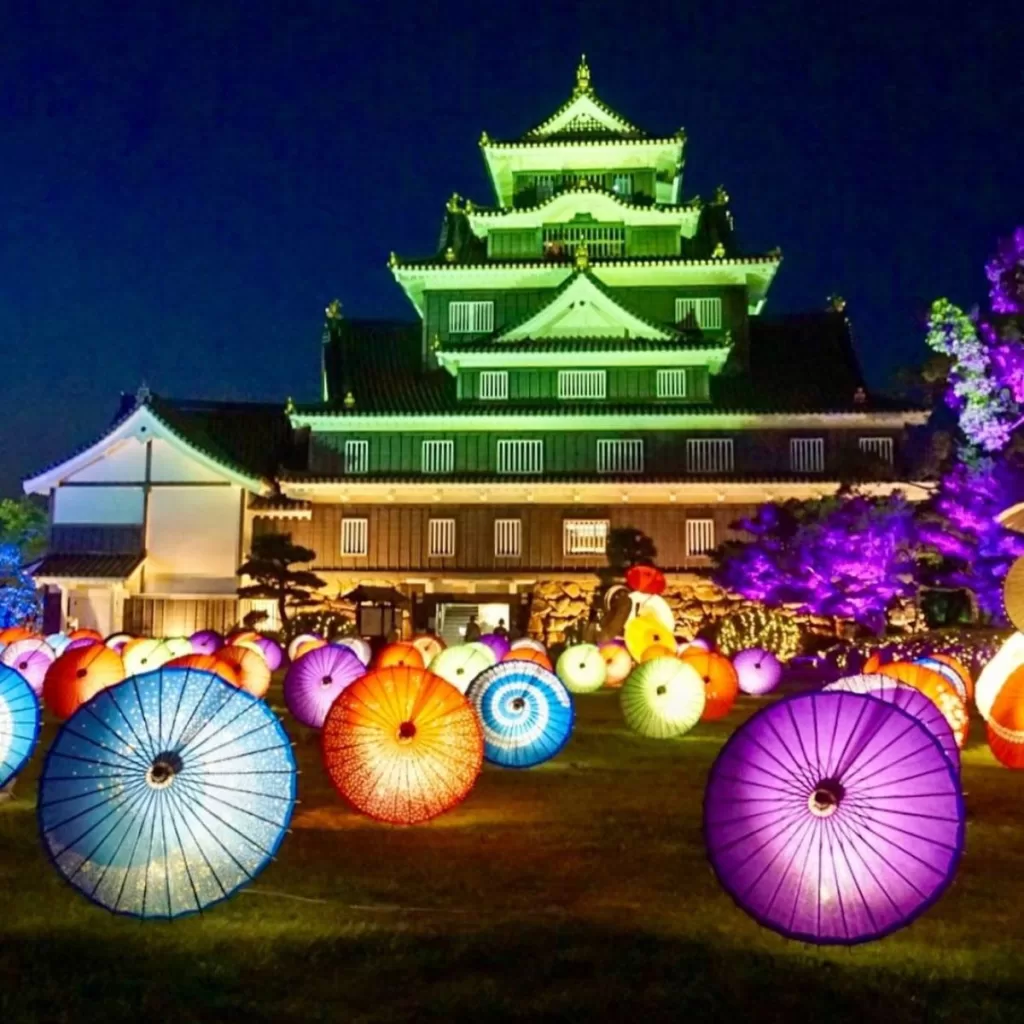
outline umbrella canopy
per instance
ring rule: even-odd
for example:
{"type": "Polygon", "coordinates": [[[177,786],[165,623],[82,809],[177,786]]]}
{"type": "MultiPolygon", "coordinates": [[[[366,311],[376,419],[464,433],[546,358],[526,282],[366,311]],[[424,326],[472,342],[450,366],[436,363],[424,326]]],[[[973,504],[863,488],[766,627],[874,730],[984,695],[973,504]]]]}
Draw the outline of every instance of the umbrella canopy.
{"type": "Polygon", "coordinates": [[[659,595],[663,593],[666,587],[666,579],[663,573],[652,565],[640,564],[632,566],[626,573],[625,578],[627,587],[632,591],[638,592],[650,595],[659,595]]]}
{"type": "Polygon", "coordinates": [[[751,695],[764,695],[775,689],[782,677],[782,664],[772,652],[759,648],[750,648],[739,652],[733,657],[732,662],[737,677],[738,687],[743,693],[751,695]]]}
{"type": "Polygon", "coordinates": [[[612,640],[602,642],[599,646],[599,650],[606,667],[605,685],[610,688],[616,688],[621,687],[633,668],[633,661],[624,644],[618,641],[612,640]]]}
{"type": "Polygon", "coordinates": [[[372,656],[372,648],[368,641],[361,637],[345,637],[339,639],[335,642],[342,646],[346,646],[353,650],[364,666],[369,666],[372,656]]]}
{"type": "Polygon", "coordinates": [[[997,759],[1005,766],[1014,769],[1024,769],[1024,666],[1014,671],[1000,690],[992,706],[987,727],[987,736],[990,748],[997,759]]]}
{"type": "Polygon", "coordinates": [[[488,647],[493,653],[495,662],[502,659],[508,652],[511,646],[509,639],[506,635],[491,632],[483,634],[478,642],[488,647]]]}
{"type": "Polygon", "coordinates": [[[913,663],[924,667],[941,675],[956,691],[965,705],[969,699],[968,687],[963,677],[950,665],[933,657],[916,658],[913,663]]]}
{"type": "Polygon", "coordinates": [[[284,659],[284,653],[283,649],[277,642],[270,638],[261,635],[256,638],[255,642],[262,652],[265,660],[272,673],[282,666],[284,659]]]}
{"type": "Polygon", "coordinates": [[[425,633],[415,636],[411,642],[420,652],[423,658],[425,665],[429,665],[433,658],[443,650],[446,646],[442,639],[430,633],[425,633]]]}
{"type": "Polygon", "coordinates": [[[574,719],[573,703],[568,690],[552,672],[537,664],[521,660],[507,660],[488,668],[473,681],[467,695],[476,710],[482,724],[485,744],[484,755],[489,762],[506,767],[529,768],[554,757],[570,738],[574,719]]]}
{"type": "Polygon", "coordinates": [[[604,685],[607,675],[607,668],[605,660],[597,646],[589,644],[578,644],[566,648],[558,660],[556,670],[558,677],[571,693],[587,693],[596,691],[604,685]]]}
{"type": "Polygon", "coordinates": [[[71,642],[71,638],[67,635],[61,632],[49,634],[45,637],[47,643],[54,651],[57,656],[61,655],[71,642]]]}
{"type": "Polygon", "coordinates": [[[920,690],[934,702],[946,718],[961,749],[965,746],[969,725],[969,714],[967,706],[955,688],[939,673],[923,666],[910,662],[890,662],[880,666],[877,672],[906,683],[920,690]]]}
{"type": "Polygon", "coordinates": [[[0,664],[8,666],[19,672],[29,684],[37,697],[41,696],[46,673],[57,656],[52,648],[43,638],[35,637],[13,641],[0,654],[0,664]]]}
{"type": "Polygon", "coordinates": [[[35,635],[31,629],[23,626],[11,626],[0,630],[0,643],[9,644],[22,639],[29,639],[35,635]]]}
{"type": "Polygon", "coordinates": [[[703,681],[693,666],[678,658],[670,657],[647,662],[635,668],[623,685],[620,696],[622,712],[627,725],[634,731],[651,738],[667,738],[687,733],[700,720],[705,704],[705,687],[703,681]]]}
{"type": "Polygon", "coordinates": [[[121,653],[128,642],[135,638],[132,634],[124,632],[117,632],[107,636],[104,641],[105,645],[119,653],[121,653]]]}
{"type": "Polygon", "coordinates": [[[635,662],[640,662],[648,648],[653,646],[674,648],[675,644],[672,630],[656,617],[641,614],[630,619],[625,628],[625,642],[629,653],[635,662]]]}
{"type": "Polygon", "coordinates": [[[290,660],[295,660],[299,655],[299,648],[311,641],[321,641],[321,645],[326,642],[318,634],[308,633],[299,634],[292,638],[287,647],[287,654],[290,660]]]}
{"type": "Polygon", "coordinates": [[[540,641],[530,637],[520,637],[510,641],[509,650],[518,650],[526,648],[534,650],[543,653],[547,652],[546,646],[540,641]]]}
{"type": "Polygon", "coordinates": [[[423,668],[426,666],[420,649],[411,643],[401,642],[396,642],[387,645],[381,649],[375,661],[374,668],[398,667],[423,668]]]}
{"type": "Polygon", "coordinates": [[[284,698],[290,712],[300,723],[313,728],[321,728],[331,706],[342,691],[353,682],[365,674],[366,668],[350,648],[339,645],[330,644],[309,652],[290,665],[284,681],[284,698]]]}
{"type": "Polygon", "coordinates": [[[136,676],[97,695],[62,728],[48,754],[40,781],[38,814],[44,845],[59,873],[91,900],[113,912],[144,918],[171,918],[198,911],[226,898],[253,879],[276,853],[288,827],[296,795],[296,767],[290,743],[277,717],[262,702],[212,674],[191,669],[165,667],[155,672],[136,676]]]}
{"type": "Polygon", "coordinates": [[[739,691],[739,682],[736,670],[728,658],[720,654],[695,648],[685,652],[680,658],[694,667],[704,682],[706,689],[706,703],[702,718],[709,721],[722,718],[732,709],[739,691]]]}
{"type": "Polygon", "coordinates": [[[210,655],[214,654],[225,644],[222,636],[214,630],[201,630],[191,634],[190,639],[193,653],[210,655]]]}
{"type": "Polygon", "coordinates": [[[256,697],[262,698],[268,692],[272,674],[261,651],[229,644],[217,652],[216,658],[234,669],[238,677],[238,685],[256,697]]]}
{"type": "Polygon", "coordinates": [[[992,706],[1001,689],[1013,671],[1024,663],[1024,634],[1014,631],[981,671],[976,682],[974,698],[978,710],[986,720],[990,720],[992,706]]]}
{"type": "Polygon", "coordinates": [[[17,670],[0,664],[0,788],[19,772],[30,756],[38,738],[40,726],[40,714],[38,700],[29,684],[17,670]]]}
{"type": "MultiPolygon", "coordinates": [[[[549,671],[554,669],[546,651],[540,651],[530,648],[523,647],[521,648],[512,648],[500,659],[504,662],[513,661],[521,661],[537,665],[549,671]]],[[[494,664],[493,660],[488,664],[494,664]]]]}
{"type": "Polygon", "coordinates": [[[189,668],[210,672],[217,675],[232,685],[240,686],[238,671],[229,663],[209,654],[189,654],[172,659],[164,665],[168,667],[189,668]]]}
{"type": "Polygon", "coordinates": [[[938,899],[953,878],[963,848],[964,812],[958,777],[940,745],[923,724],[901,708],[870,696],[845,692],[821,692],[785,698],[759,711],[731,735],[712,767],[704,799],[704,832],[710,861],[722,885],[738,905],[761,924],[785,936],[817,944],[853,944],[879,938],[909,923],[938,899]]]}
{"type": "Polygon", "coordinates": [[[176,651],[163,638],[138,638],[127,641],[121,652],[126,675],[134,675],[152,671],[174,658],[191,652],[188,651],[176,651]]]}
{"type": "Polygon", "coordinates": [[[43,701],[56,717],[63,720],[70,717],[78,708],[101,690],[120,682],[125,678],[125,670],[120,656],[102,644],[94,643],[84,647],[68,649],[54,661],[48,670],[44,680],[43,701]]]}
{"type": "Polygon", "coordinates": [[[895,705],[908,712],[920,721],[938,741],[953,767],[959,771],[960,765],[960,752],[951,728],[942,713],[932,700],[923,693],[910,685],[880,674],[847,676],[824,687],[824,691],[838,691],[865,694],[895,705]]]}
{"type": "Polygon", "coordinates": [[[97,630],[92,628],[77,628],[70,633],[71,640],[87,639],[102,642],[104,638],[102,634],[97,630]]]}
{"type": "Polygon", "coordinates": [[[935,652],[929,655],[930,659],[945,665],[953,670],[960,678],[966,690],[966,696],[968,700],[973,699],[974,691],[974,681],[970,671],[959,658],[945,653],[935,652]]]}
{"type": "Polygon", "coordinates": [[[370,672],[344,689],[327,714],[322,731],[322,751],[327,772],[339,793],[360,812],[376,819],[396,824],[417,824],[455,807],[469,793],[479,774],[483,758],[483,740],[477,718],[465,697],[454,687],[427,670],[395,666],[370,672]]]}
{"type": "MultiPolygon", "coordinates": [[[[501,660],[494,647],[480,640],[466,642],[466,646],[478,651],[483,657],[487,659],[488,665],[492,665],[501,660]]],[[[534,652],[525,652],[525,656],[529,658],[534,656],[534,652]]],[[[508,650],[504,653],[508,656],[508,650]]],[[[545,652],[544,657],[548,657],[545,652]]]]}
{"type": "Polygon", "coordinates": [[[492,664],[489,658],[469,644],[458,644],[441,651],[429,664],[429,671],[440,676],[462,693],[466,692],[470,684],[478,675],[492,664]]]}

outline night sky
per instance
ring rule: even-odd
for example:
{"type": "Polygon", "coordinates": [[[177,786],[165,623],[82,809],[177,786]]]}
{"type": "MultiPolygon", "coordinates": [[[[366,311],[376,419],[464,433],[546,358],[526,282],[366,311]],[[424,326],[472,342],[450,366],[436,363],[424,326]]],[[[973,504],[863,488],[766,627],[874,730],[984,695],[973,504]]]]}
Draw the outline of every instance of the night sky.
{"type": "Polygon", "coordinates": [[[434,252],[446,199],[453,190],[480,202],[493,202],[476,139],[514,136],[545,117],[569,96],[580,51],[587,51],[598,96],[651,132],[688,131],[685,196],[727,186],[743,246],[757,252],[781,245],[785,259],[767,303],[769,312],[821,307],[831,290],[844,294],[869,379],[882,386],[895,367],[923,357],[923,319],[931,298],[944,294],[969,307],[987,296],[982,266],[994,243],[1022,220],[1024,28],[1013,4],[974,1],[953,21],[935,4],[902,14],[895,3],[856,3],[833,15],[819,3],[408,3],[214,3],[51,3],[4,5],[0,33],[0,494],[15,492],[20,479],[95,437],[113,414],[121,390],[134,391],[142,379],[168,396],[316,400],[322,307],[336,295],[349,315],[413,317],[413,310],[384,266],[389,249],[410,257],[434,252]]]}

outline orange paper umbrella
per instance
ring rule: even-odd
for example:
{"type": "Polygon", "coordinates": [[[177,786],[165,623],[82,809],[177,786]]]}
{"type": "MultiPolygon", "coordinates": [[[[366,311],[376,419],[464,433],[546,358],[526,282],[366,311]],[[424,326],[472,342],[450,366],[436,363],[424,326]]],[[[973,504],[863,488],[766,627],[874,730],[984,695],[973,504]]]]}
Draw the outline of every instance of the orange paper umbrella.
{"type": "Polygon", "coordinates": [[[633,669],[633,661],[623,642],[613,640],[607,641],[598,646],[606,665],[606,672],[605,687],[610,688],[620,688],[633,669]]]}
{"type": "MultiPolygon", "coordinates": [[[[287,647],[287,653],[290,660],[295,661],[301,654],[298,649],[309,641],[322,641],[326,643],[318,634],[304,633],[306,634],[299,634],[292,638],[287,647]]],[[[307,649],[315,649],[311,647],[307,649]]]]}
{"type": "Polygon", "coordinates": [[[974,682],[970,672],[964,664],[954,656],[942,653],[934,653],[929,655],[932,660],[940,662],[950,667],[959,676],[963,683],[967,693],[968,700],[972,700],[974,691],[974,682]]]}
{"type": "Polygon", "coordinates": [[[260,634],[252,630],[237,630],[228,634],[226,638],[226,645],[235,645],[240,641],[245,641],[254,642],[259,638],[260,634]]]}
{"type": "Polygon", "coordinates": [[[9,644],[20,640],[29,639],[36,635],[33,631],[25,627],[19,626],[13,626],[0,630],[0,644],[9,644]]]}
{"type": "Polygon", "coordinates": [[[988,742],[995,757],[1004,765],[1013,769],[1024,769],[1024,666],[1011,673],[997,695],[991,709],[987,727],[988,742]]]}
{"type": "Polygon", "coordinates": [[[877,674],[882,663],[882,657],[881,653],[876,651],[866,661],[860,671],[860,673],[866,675],[877,674]]]}
{"type": "Polygon", "coordinates": [[[705,683],[706,699],[702,720],[716,720],[726,716],[735,703],[739,690],[738,676],[730,660],[724,656],[714,652],[695,649],[682,654],[681,660],[694,667],[705,683]]]}
{"type": "Polygon", "coordinates": [[[48,709],[61,720],[69,718],[80,706],[100,691],[125,679],[125,669],[119,654],[99,642],[87,646],[68,650],[54,661],[47,672],[43,686],[43,700],[48,709]]]}
{"type": "Polygon", "coordinates": [[[508,653],[500,660],[505,661],[512,661],[514,660],[530,662],[541,666],[549,671],[553,671],[553,666],[547,654],[528,647],[511,648],[508,653]]]}
{"type": "Polygon", "coordinates": [[[625,628],[625,644],[634,661],[641,662],[647,649],[653,646],[665,647],[674,651],[675,643],[672,631],[661,621],[653,616],[641,614],[628,621],[625,628]]]}
{"type": "Polygon", "coordinates": [[[897,679],[914,687],[927,695],[936,705],[943,714],[951,728],[959,748],[963,749],[967,737],[969,725],[969,714],[967,706],[951,683],[939,673],[919,664],[908,662],[893,662],[879,666],[878,673],[897,679]]]}
{"type": "Polygon", "coordinates": [[[232,667],[237,674],[236,684],[254,696],[261,698],[268,692],[272,674],[262,653],[241,646],[229,645],[218,651],[214,657],[232,667]]]}
{"type": "Polygon", "coordinates": [[[208,654],[187,654],[175,658],[165,663],[169,667],[191,668],[213,673],[234,686],[240,687],[239,674],[233,665],[224,660],[219,660],[216,656],[208,654]]]}
{"type": "Polygon", "coordinates": [[[297,660],[307,653],[314,650],[319,649],[327,645],[327,641],[321,638],[306,638],[292,648],[289,648],[295,652],[291,656],[292,661],[297,660]]]}
{"type": "Polygon", "coordinates": [[[378,669],[393,667],[425,668],[422,652],[412,643],[397,642],[385,646],[377,656],[374,667],[378,669]]]}
{"type": "Polygon", "coordinates": [[[322,751],[327,772],[339,793],[360,812],[382,821],[398,824],[417,824],[453,808],[469,793],[482,767],[484,745],[480,724],[470,704],[454,686],[424,669],[393,667],[376,670],[357,680],[341,692],[328,713],[322,731],[322,751]]]}

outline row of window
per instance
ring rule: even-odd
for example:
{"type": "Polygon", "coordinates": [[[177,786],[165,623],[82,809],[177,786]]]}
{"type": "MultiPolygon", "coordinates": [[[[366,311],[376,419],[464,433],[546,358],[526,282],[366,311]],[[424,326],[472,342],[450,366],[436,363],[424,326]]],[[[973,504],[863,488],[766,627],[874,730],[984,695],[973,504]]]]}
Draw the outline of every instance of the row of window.
{"type": "MultiPolygon", "coordinates": [[[[725,474],[734,470],[734,441],[730,438],[701,438],[686,440],[686,468],[688,473],[725,474]]],[[[497,441],[497,473],[511,475],[535,475],[544,473],[544,439],[508,439],[497,441]]],[[[596,472],[607,474],[630,474],[644,472],[644,439],[599,439],[596,443],[596,472]]],[[[825,438],[790,438],[789,459],[791,472],[813,474],[825,471],[825,438]]],[[[455,440],[423,440],[421,444],[421,471],[426,474],[444,475],[453,473],[455,468],[455,440]]],[[[369,440],[346,440],[344,450],[345,474],[369,474],[369,440]]],[[[865,454],[890,465],[894,459],[894,445],[892,437],[861,437],[858,448],[865,454]]]]}
{"type": "MultiPolygon", "coordinates": [[[[598,228],[565,227],[544,229],[545,242],[557,242],[570,247],[585,241],[595,256],[618,255],[625,243],[624,236],[620,238],[613,233],[614,229],[598,228]]],[[[488,334],[494,330],[494,302],[489,300],[460,300],[450,302],[448,308],[449,334],[488,334]]],[[[691,329],[721,330],[722,326],[722,299],[715,297],[680,297],[675,300],[675,322],[691,329]]]]}
{"type": "MultiPolygon", "coordinates": [[[[573,519],[563,521],[563,554],[567,556],[605,555],[611,525],[608,520],[573,519]]],[[[440,558],[454,557],[456,550],[456,520],[452,518],[433,518],[428,520],[428,557],[440,558]]],[[[518,518],[501,518],[494,521],[494,556],[504,558],[522,557],[522,520],[518,518]]],[[[687,557],[695,557],[707,554],[715,548],[715,526],[713,518],[687,519],[685,525],[685,548],[687,557]]],[[[345,517],[341,524],[341,555],[348,557],[366,557],[369,549],[369,527],[367,518],[345,517]]]]}
{"type": "MultiPolygon", "coordinates": [[[[604,400],[607,396],[607,371],[602,369],[592,370],[559,370],[557,378],[557,393],[560,400],[604,400]]],[[[656,371],[656,397],[667,399],[687,398],[687,377],[685,369],[666,369],[656,371]]],[[[478,395],[481,400],[494,401],[508,400],[509,394],[509,371],[480,371],[478,395]]]]}

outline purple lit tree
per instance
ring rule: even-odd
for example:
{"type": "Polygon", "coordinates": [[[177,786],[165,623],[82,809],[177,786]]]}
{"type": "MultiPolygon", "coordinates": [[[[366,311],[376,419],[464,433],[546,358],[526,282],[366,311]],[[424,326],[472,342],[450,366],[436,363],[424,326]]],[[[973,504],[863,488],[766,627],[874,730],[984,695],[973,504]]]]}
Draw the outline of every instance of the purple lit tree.
{"type": "Polygon", "coordinates": [[[720,549],[715,576],[720,585],[771,606],[790,605],[804,612],[850,619],[875,632],[885,628],[886,612],[900,600],[917,596],[921,551],[913,506],[899,493],[875,500],[858,494],[844,494],[818,502],[761,505],[753,516],[734,525],[752,535],[750,542],[729,542],[720,549]]]}

